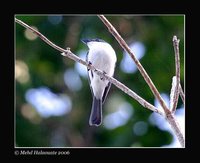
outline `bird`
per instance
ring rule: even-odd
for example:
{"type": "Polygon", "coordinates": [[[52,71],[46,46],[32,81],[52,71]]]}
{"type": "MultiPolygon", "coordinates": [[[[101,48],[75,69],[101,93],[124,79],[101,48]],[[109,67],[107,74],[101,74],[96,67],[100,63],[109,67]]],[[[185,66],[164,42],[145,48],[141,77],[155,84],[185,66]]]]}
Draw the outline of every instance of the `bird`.
{"type": "MultiPolygon", "coordinates": [[[[86,56],[86,61],[93,66],[109,76],[113,76],[114,74],[115,69],[117,60],[116,54],[114,50],[110,44],[106,42],[102,39],[97,38],[89,39],[84,39],[86,38],[80,40],[85,44],[86,44],[89,49],[86,56]]],[[[94,70],[87,69],[90,88],[92,93],[93,99],[91,111],[89,121],[89,125],[99,127],[102,123],[102,106],[104,103],[111,86],[111,82],[102,78],[93,71],[94,70]]]]}

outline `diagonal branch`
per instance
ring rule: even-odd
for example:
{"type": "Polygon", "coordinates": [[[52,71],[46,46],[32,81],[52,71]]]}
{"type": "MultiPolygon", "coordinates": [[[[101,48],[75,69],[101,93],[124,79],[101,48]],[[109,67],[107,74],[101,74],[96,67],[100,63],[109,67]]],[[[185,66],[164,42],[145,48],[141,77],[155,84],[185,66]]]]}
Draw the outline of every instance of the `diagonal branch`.
{"type": "Polygon", "coordinates": [[[184,138],[179,126],[174,117],[172,114],[172,113],[166,105],[164,101],[158,91],[154,84],[139,61],[135,56],[134,54],[124,40],[119,34],[109,21],[103,16],[105,15],[98,15],[98,16],[108,29],[109,31],[115,38],[124,50],[128,53],[135,63],[138,69],[146,82],[150,88],[156,99],[158,100],[162,107],[165,113],[166,119],[171,126],[180,143],[183,148],[184,146],[184,138]]]}
{"type": "Polygon", "coordinates": [[[98,16],[106,26],[110,32],[115,38],[124,50],[128,53],[135,63],[138,69],[146,82],[150,88],[156,99],[158,100],[162,107],[166,115],[167,117],[169,113],[170,114],[171,114],[169,109],[167,107],[164,101],[158,91],[154,84],[148,75],[143,67],[139,61],[135,56],[134,54],[124,40],[119,34],[109,21],[102,15],[98,15],[98,16]]]}
{"type": "Polygon", "coordinates": [[[177,36],[173,36],[173,43],[175,54],[175,59],[176,75],[176,81],[174,89],[174,96],[172,97],[173,99],[172,98],[173,103],[172,108],[170,108],[173,114],[174,113],[175,113],[178,102],[179,92],[180,76],[180,63],[179,48],[179,41],[181,40],[177,39],[177,36]]]}
{"type": "Polygon", "coordinates": [[[28,25],[22,21],[16,18],[15,17],[15,22],[16,22],[26,28],[30,30],[34,33],[41,39],[55,49],[61,52],[64,52],[67,51],[62,48],[56,45],[45,37],[45,36],[40,33],[40,32],[33,28],[28,25]]]}
{"type": "Polygon", "coordinates": [[[161,115],[164,116],[163,112],[162,112],[141,97],[131,90],[126,86],[114,78],[109,76],[101,71],[101,70],[96,69],[94,66],[83,60],[74,54],[67,48],[67,50],[64,49],[56,45],[48,39],[45,36],[35,29],[31,27],[25,23],[20,20],[16,18],[15,19],[15,20],[17,23],[30,30],[34,33],[41,39],[49,45],[55,49],[61,52],[62,55],[82,64],[86,66],[90,69],[95,71],[101,78],[104,78],[109,81],[114,85],[125,93],[127,94],[137,101],[144,107],[161,115]]]}

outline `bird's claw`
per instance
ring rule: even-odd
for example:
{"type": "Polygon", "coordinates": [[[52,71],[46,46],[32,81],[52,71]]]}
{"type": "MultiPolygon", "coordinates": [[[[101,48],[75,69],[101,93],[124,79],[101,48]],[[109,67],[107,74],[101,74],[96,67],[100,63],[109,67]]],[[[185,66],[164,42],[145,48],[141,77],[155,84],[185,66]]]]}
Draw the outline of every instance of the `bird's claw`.
{"type": "MultiPolygon", "coordinates": [[[[102,77],[99,78],[104,81],[105,79],[105,77],[104,76],[102,77]]],[[[105,75],[106,74],[107,74],[104,70],[103,73],[105,75]]]]}
{"type": "MultiPolygon", "coordinates": [[[[89,60],[88,65],[92,65],[92,64],[89,60]]],[[[91,68],[87,68],[88,72],[90,69],[91,68]]]]}

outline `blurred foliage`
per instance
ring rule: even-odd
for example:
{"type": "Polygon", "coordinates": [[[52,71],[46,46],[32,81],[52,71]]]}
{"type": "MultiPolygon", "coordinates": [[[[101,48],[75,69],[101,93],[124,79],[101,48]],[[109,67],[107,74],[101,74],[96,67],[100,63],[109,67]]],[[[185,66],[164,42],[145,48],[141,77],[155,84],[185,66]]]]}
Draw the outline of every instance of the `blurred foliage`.
{"type": "MultiPolygon", "coordinates": [[[[103,117],[114,109],[110,107],[112,96],[118,97],[131,105],[134,111],[127,123],[112,130],[106,128],[103,123],[100,127],[90,127],[88,123],[92,100],[91,94],[87,78],[80,76],[82,86],[80,90],[76,91],[70,90],[64,81],[64,74],[67,69],[74,69],[75,63],[71,60],[62,56],[55,50],[38,38],[30,40],[25,37],[25,28],[16,23],[15,28],[15,60],[23,62],[27,66],[28,78],[20,83],[17,79],[15,83],[16,88],[15,127],[15,136],[16,146],[23,147],[52,147],[50,146],[78,147],[82,146],[89,147],[140,147],[158,147],[170,144],[172,140],[172,135],[167,131],[162,131],[156,126],[150,123],[148,119],[152,112],[142,107],[139,103],[128,96],[114,86],[112,86],[107,99],[103,107],[103,117]],[[56,94],[65,94],[69,96],[72,104],[72,108],[70,112],[60,116],[52,116],[45,118],[36,112],[33,105],[29,104],[25,97],[26,92],[31,88],[47,87],[56,94]],[[148,128],[146,133],[142,135],[136,135],[133,131],[133,127],[138,121],[142,121],[146,123],[148,128]]],[[[181,83],[184,88],[184,16],[162,15],[163,16],[127,15],[106,15],[107,18],[121,35],[128,44],[135,41],[139,41],[143,43],[146,49],[144,57],[140,61],[156,86],[160,92],[165,93],[169,95],[171,88],[171,82],[175,72],[175,64],[174,51],[172,41],[173,35],[177,35],[180,40],[181,78],[181,83]]],[[[89,49],[79,40],[82,38],[101,38],[110,43],[115,50],[117,55],[117,64],[115,74],[115,78],[119,80],[152,104],[154,104],[154,97],[141,75],[138,71],[129,74],[123,72],[120,68],[120,63],[123,57],[123,50],[98,17],[94,15],[69,15],[65,15],[57,22],[52,23],[53,15],[17,15],[16,17],[29,25],[37,28],[40,32],[57,45],[63,48],[69,47],[74,54],[79,55],[80,51],[89,49]]],[[[182,103],[180,99],[178,105],[180,107],[182,103]]]]}

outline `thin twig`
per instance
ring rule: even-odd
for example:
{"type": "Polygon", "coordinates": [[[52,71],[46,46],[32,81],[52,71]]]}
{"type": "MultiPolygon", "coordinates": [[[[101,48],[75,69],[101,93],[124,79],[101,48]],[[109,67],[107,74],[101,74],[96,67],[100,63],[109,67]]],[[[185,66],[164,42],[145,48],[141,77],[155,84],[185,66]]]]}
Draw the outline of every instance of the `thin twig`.
{"type": "Polygon", "coordinates": [[[185,95],[181,86],[181,84],[179,84],[179,88],[180,96],[182,100],[184,105],[185,105],[185,95]]]}
{"type": "Polygon", "coordinates": [[[61,52],[64,52],[67,51],[62,48],[56,45],[52,42],[50,41],[43,35],[38,31],[35,29],[31,27],[22,21],[16,18],[15,17],[15,22],[16,22],[26,28],[30,30],[38,36],[38,37],[51,46],[55,49],[61,52]]]}
{"type": "Polygon", "coordinates": [[[179,94],[179,90],[180,78],[180,63],[179,48],[179,44],[180,40],[176,38],[178,37],[177,36],[173,36],[173,43],[175,55],[175,59],[176,75],[176,84],[174,90],[174,95],[172,101],[173,99],[173,105],[171,109],[172,113],[175,113],[177,107],[179,94]]]}
{"type": "Polygon", "coordinates": [[[176,78],[178,77],[174,76],[173,75],[172,81],[172,85],[170,93],[170,107],[169,107],[171,111],[174,105],[175,89],[175,88],[177,84],[177,79],[176,78]]]}
{"type": "Polygon", "coordinates": [[[169,109],[167,107],[164,101],[159,93],[157,89],[148,75],[143,67],[139,61],[135,56],[134,54],[124,40],[119,34],[109,21],[102,15],[98,15],[98,16],[106,26],[110,32],[115,38],[124,50],[128,53],[135,63],[138,69],[146,82],[150,88],[156,99],[158,100],[162,107],[166,115],[167,117],[169,113],[170,114],[171,114],[169,109]]]}
{"type": "Polygon", "coordinates": [[[164,116],[163,112],[162,112],[141,97],[131,90],[126,86],[114,78],[109,76],[101,71],[101,70],[96,69],[94,66],[83,60],[71,52],[69,48],[66,50],[56,45],[48,39],[45,36],[35,29],[31,27],[25,23],[20,20],[15,18],[15,21],[24,27],[32,31],[41,39],[49,45],[55,49],[61,52],[62,55],[82,64],[86,66],[90,69],[95,71],[101,78],[104,78],[109,81],[114,85],[125,93],[127,94],[137,101],[144,107],[161,115],[164,116]]]}

